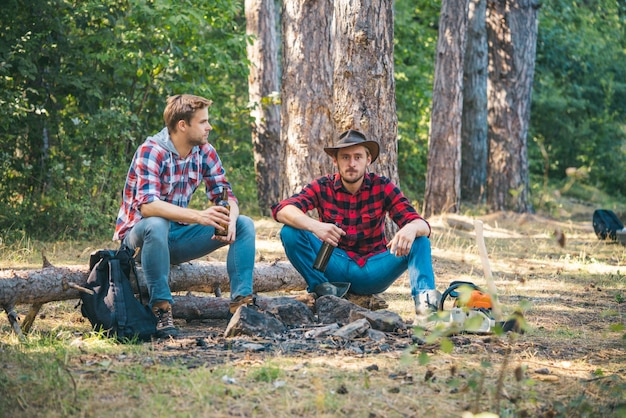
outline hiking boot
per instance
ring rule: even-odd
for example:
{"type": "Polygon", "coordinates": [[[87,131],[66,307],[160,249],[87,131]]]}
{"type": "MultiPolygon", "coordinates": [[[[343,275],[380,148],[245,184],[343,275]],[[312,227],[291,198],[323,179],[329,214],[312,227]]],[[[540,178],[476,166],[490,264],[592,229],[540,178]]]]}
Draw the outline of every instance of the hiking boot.
{"type": "Polygon", "coordinates": [[[166,301],[160,301],[153,304],[152,311],[157,318],[156,331],[156,337],[174,337],[178,335],[178,330],[173,323],[173,319],[171,307],[170,303],[166,301]]]}
{"type": "Polygon", "coordinates": [[[376,294],[366,295],[359,295],[351,293],[347,293],[346,298],[349,301],[357,305],[362,307],[373,311],[388,308],[387,302],[380,296],[376,294]]]}
{"type": "Polygon", "coordinates": [[[414,297],[415,306],[415,310],[417,315],[429,315],[437,312],[441,297],[441,293],[436,290],[426,290],[428,291],[423,291],[414,297]]]}
{"type": "Polygon", "coordinates": [[[254,305],[255,303],[255,296],[251,294],[252,295],[245,295],[247,296],[240,295],[236,297],[231,301],[230,302],[229,306],[229,310],[231,314],[234,314],[240,306],[247,306],[254,305]]]}
{"type": "Polygon", "coordinates": [[[414,297],[416,316],[415,324],[427,330],[431,330],[438,321],[437,314],[441,297],[441,293],[435,289],[421,292],[414,297]]]}

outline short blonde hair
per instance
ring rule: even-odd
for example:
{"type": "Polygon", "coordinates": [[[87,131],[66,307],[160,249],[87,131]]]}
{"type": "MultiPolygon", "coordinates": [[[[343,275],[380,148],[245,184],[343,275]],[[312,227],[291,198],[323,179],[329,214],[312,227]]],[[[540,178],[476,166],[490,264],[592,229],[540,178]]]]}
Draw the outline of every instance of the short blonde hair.
{"type": "Polygon", "coordinates": [[[181,94],[168,97],[166,106],[163,115],[163,117],[165,124],[171,132],[176,132],[178,121],[183,120],[189,124],[196,111],[209,107],[212,103],[212,101],[202,97],[188,94],[181,94]]]}

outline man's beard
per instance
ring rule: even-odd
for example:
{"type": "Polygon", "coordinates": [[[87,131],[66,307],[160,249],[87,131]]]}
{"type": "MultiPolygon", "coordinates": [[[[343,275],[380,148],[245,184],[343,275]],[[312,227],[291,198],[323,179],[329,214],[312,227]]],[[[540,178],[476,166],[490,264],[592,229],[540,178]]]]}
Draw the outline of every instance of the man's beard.
{"type": "Polygon", "coordinates": [[[188,142],[193,146],[200,146],[204,144],[208,141],[208,138],[205,139],[203,136],[199,136],[201,137],[197,137],[189,138],[188,142]]]}
{"type": "Polygon", "coordinates": [[[360,181],[364,177],[364,173],[354,179],[349,179],[345,176],[352,173],[358,174],[359,173],[355,171],[349,172],[351,173],[346,172],[346,175],[342,175],[342,179],[345,183],[350,184],[354,184],[360,181]]]}

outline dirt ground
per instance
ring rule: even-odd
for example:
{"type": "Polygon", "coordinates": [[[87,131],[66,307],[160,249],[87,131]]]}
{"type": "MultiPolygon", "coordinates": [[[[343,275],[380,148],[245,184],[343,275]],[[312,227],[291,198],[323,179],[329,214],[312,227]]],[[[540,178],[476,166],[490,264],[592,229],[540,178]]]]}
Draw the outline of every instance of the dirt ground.
{"type": "MultiPolygon", "coordinates": [[[[545,390],[553,390],[556,398],[582,382],[612,381],[611,375],[624,385],[626,377],[626,344],[623,327],[626,315],[626,246],[600,241],[595,236],[591,223],[591,213],[582,208],[577,221],[559,221],[532,214],[498,213],[476,218],[484,222],[484,235],[490,263],[505,315],[522,308],[528,331],[513,338],[473,335],[458,335],[451,338],[454,345],[453,355],[460,360],[489,352],[499,364],[507,354],[511,364],[523,365],[527,375],[539,381],[549,383],[545,390]]],[[[473,225],[474,218],[449,215],[429,220],[433,228],[431,239],[433,250],[433,261],[438,289],[442,291],[454,280],[468,280],[485,287],[484,272],[478,253],[473,225]]],[[[277,355],[322,356],[329,354],[347,356],[384,353],[400,353],[414,344],[410,335],[397,335],[383,344],[363,341],[356,350],[353,344],[342,345],[323,341],[313,344],[296,339],[286,343],[258,339],[266,347],[256,354],[260,356],[277,355]]],[[[258,253],[266,259],[286,259],[278,238],[279,226],[271,220],[257,221],[259,241],[258,253]]],[[[409,323],[413,320],[413,311],[407,279],[405,274],[383,296],[389,304],[389,309],[398,313],[409,323]]],[[[189,338],[175,344],[193,346],[210,325],[213,329],[208,340],[223,343],[221,333],[225,325],[219,324],[180,324],[189,331],[189,338]]],[[[602,395],[598,388],[598,402],[613,402],[602,395]]],[[[251,356],[241,341],[241,356],[251,356]]]]}
{"type": "MultiPolygon", "coordinates": [[[[609,324],[624,322],[626,291],[626,246],[597,240],[589,218],[581,221],[557,221],[536,215],[505,213],[499,213],[475,218],[482,220],[490,267],[496,282],[504,314],[510,314],[521,307],[529,332],[518,337],[518,354],[528,349],[551,359],[559,358],[564,361],[586,360],[591,364],[602,365],[607,359],[624,360],[624,342],[620,333],[610,334],[609,324]],[[566,236],[563,247],[558,242],[558,233],[566,236]]],[[[473,225],[474,218],[451,215],[430,220],[433,231],[431,238],[437,287],[442,291],[454,280],[468,280],[485,287],[484,270],[477,250],[473,225]]],[[[261,220],[256,222],[258,239],[257,249],[258,257],[267,260],[286,259],[278,237],[280,226],[271,220],[261,220]]],[[[406,273],[382,295],[389,305],[389,309],[398,313],[410,324],[414,318],[406,273]]],[[[201,336],[199,332],[215,325],[213,338],[217,338],[225,327],[224,321],[194,321],[180,324],[183,334],[189,333],[190,338],[201,336]]],[[[615,371],[624,372],[626,365],[624,361],[615,371]]],[[[207,258],[220,259],[222,254],[214,254],[207,258]]]]}

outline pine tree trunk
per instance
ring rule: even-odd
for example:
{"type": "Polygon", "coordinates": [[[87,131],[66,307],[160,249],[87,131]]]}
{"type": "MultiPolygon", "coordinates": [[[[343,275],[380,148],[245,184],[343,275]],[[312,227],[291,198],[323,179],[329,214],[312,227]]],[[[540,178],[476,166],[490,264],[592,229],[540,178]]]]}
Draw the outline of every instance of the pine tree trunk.
{"type": "Polygon", "coordinates": [[[252,106],[251,115],[253,120],[252,131],[252,141],[254,148],[254,157],[258,200],[261,214],[266,216],[270,214],[270,206],[280,199],[280,187],[279,180],[281,173],[280,169],[283,152],[280,137],[280,107],[278,103],[279,82],[278,53],[276,27],[276,13],[274,0],[245,0],[247,35],[252,35],[255,39],[247,45],[247,55],[250,62],[250,71],[248,79],[249,89],[249,100],[252,106]]]}
{"type": "MultiPolygon", "coordinates": [[[[395,101],[395,88],[393,50],[393,31],[394,27],[393,2],[389,1],[361,0],[354,1],[336,0],[334,4],[335,20],[333,35],[334,88],[333,92],[335,108],[333,116],[338,133],[350,128],[360,130],[369,138],[378,141],[380,146],[380,156],[369,169],[389,178],[399,186],[399,179],[397,167],[397,117],[395,101]]],[[[398,228],[389,220],[386,225],[386,235],[389,240],[398,228]]]]}
{"type": "Polygon", "coordinates": [[[333,93],[335,106],[333,115],[338,133],[350,128],[358,129],[370,138],[379,142],[381,149],[380,156],[372,167],[379,173],[398,183],[397,160],[397,116],[395,102],[395,87],[393,53],[393,2],[365,0],[350,1],[346,0],[335,0],[335,19],[333,51],[334,73],[333,93]]]}
{"type": "Polygon", "coordinates": [[[487,190],[487,204],[493,210],[511,210],[519,212],[530,212],[532,208],[529,198],[529,176],[527,142],[537,37],[537,13],[538,3],[534,0],[487,0],[487,30],[489,42],[489,78],[488,89],[489,111],[488,118],[489,156],[487,190]]]}
{"type": "Polygon", "coordinates": [[[299,190],[313,178],[332,171],[332,162],[322,149],[333,143],[334,129],[332,118],[332,64],[330,54],[330,34],[333,11],[332,0],[305,0],[284,2],[282,15],[283,51],[283,70],[281,94],[281,141],[286,145],[278,177],[281,182],[281,198],[285,198],[299,190]]]}
{"type": "Polygon", "coordinates": [[[461,120],[463,101],[463,79],[464,51],[467,33],[467,13],[469,0],[443,0],[440,15],[433,93],[433,104],[431,118],[426,188],[423,213],[426,217],[446,212],[454,213],[458,211],[460,202],[461,154],[461,120]]]}
{"type": "Polygon", "coordinates": [[[486,16],[486,0],[470,0],[468,18],[468,31],[464,67],[463,103],[461,136],[462,140],[461,153],[461,197],[462,201],[473,203],[483,203],[485,196],[488,151],[487,144],[487,79],[488,57],[485,20],[486,16]]]}

